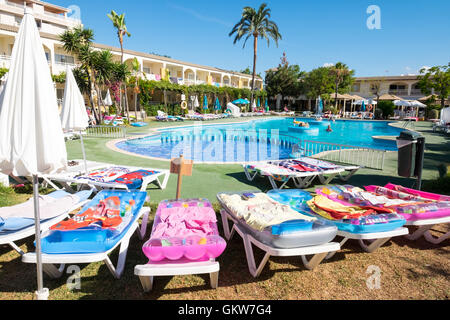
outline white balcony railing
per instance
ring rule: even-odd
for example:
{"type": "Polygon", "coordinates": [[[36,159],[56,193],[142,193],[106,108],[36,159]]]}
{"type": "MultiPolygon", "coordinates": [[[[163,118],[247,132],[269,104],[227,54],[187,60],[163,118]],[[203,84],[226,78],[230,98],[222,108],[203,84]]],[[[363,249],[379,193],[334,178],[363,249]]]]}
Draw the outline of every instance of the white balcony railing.
{"type": "MultiPolygon", "coordinates": [[[[45,10],[43,15],[46,16],[52,17],[64,20],[79,24],[81,23],[81,20],[72,18],[67,16],[63,14],[59,14],[46,11],[45,10]]],[[[24,9],[24,5],[6,0],[4,3],[10,6],[17,8],[24,9]]]]}

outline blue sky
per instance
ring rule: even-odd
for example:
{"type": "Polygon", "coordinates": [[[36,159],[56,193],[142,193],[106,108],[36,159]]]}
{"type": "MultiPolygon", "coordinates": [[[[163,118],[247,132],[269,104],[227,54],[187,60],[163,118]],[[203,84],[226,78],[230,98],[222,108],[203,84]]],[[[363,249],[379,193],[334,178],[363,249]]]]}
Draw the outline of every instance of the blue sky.
{"type": "MultiPolygon", "coordinates": [[[[283,38],[278,47],[272,42],[268,48],[266,41],[260,41],[257,69],[260,73],[279,64],[281,56],[285,51],[291,64],[297,64],[305,71],[330,63],[343,62],[355,70],[357,76],[375,76],[409,74],[417,74],[421,67],[447,64],[450,60],[450,0],[323,0],[267,1],[272,11],[272,18],[278,25],[283,38]],[[366,12],[369,5],[377,5],[380,10],[381,29],[368,30],[367,21],[371,15],[366,12]]],[[[64,6],[77,5],[81,10],[81,17],[85,26],[94,30],[96,42],[118,46],[117,36],[106,14],[113,10],[119,13],[126,13],[126,23],[133,37],[125,39],[125,47],[137,51],[167,55],[179,60],[236,71],[252,66],[253,50],[251,41],[243,50],[241,42],[233,46],[233,39],[227,36],[234,24],[239,21],[243,6],[259,7],[262,1],[229,0],[225,1],[203,0],[127,0],[48,0],[48,2],[64,6]]]]}

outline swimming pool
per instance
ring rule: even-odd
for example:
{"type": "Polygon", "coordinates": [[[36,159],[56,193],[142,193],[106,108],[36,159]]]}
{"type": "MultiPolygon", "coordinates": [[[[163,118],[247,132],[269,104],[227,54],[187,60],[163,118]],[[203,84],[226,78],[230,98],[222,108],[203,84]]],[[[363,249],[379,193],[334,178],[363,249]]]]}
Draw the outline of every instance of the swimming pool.
{"type": "Polygon", "coordinates": [[[297,119],[309,123],[310,127],[307,131],[294,126],[294,118],[275,119],[256,120],[240,123],[206,125],[202,123],[197,125],[159,130],[159,134],[143,138],[119,142],[115,147],[128,152],[154,158],[171,159],[183,154],[185,158],[200,162],[243,162],[285,159],[291,158],[292,153],[299,150],[305,141],[315,141],[392,151],[397,151],[396,142],[380,139],[374,139],[373,136],[398,136],[403,129],[389,126],[389,122],[371,121],[338,120],[334,122],[327,121],[317,122],[313,119],[297,119]],[[329,124],[333,131],[327,132],[329,124]]]}

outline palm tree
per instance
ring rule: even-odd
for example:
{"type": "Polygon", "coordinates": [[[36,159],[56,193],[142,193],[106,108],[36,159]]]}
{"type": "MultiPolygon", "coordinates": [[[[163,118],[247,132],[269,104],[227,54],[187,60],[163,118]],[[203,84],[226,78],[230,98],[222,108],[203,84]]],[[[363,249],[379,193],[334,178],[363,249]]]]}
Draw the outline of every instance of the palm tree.
{"type": "Polygon", "coordinates": [[[269,47],[270,43],[270,39],[273,39],[278,47],[278,41],[282,39],[282,38],[277,25],[274,21],[269,20],[271,16],[271,9],[267,8],[267,4],[263,3],[259,8],[257,12],[253,7],[244,7],[243,10],[241,19],[233,28],[229,35],[230,37],[235,35],[234,44],[243,39],[244,39],[243,49],[244,48],[249,38],[253,36],[254,46],[253,72],[252,77],[252,101],[255,87],[258,38],[266,39],[269,47]]]}
{"type": "Polygon", "coordinates": [[[82,87],[88,86],[88,92],[91,106],[98,124],[101,122],[101,115],[97,114],[95,107],[94,98],[93,94],[95,85],[95,77],[92,71],[92,60],[93,56],[91,46],[94,37],[92,29],[84,29],[80,26],[79,26],[67,31],[60,35],[60,39],[63,44],[63,47],[66,52],[76,55],[81,64],[76,73],[76,79],[80,80],[84,79],[83,82],[77,83],[82,87]]]}
{"type": "Polygon", "coordinates": [[[354,72],[350,70],[346,64],[339,62],[335,65],[331,67],[330,68],[330,73],[332,76],[334,80],[335,88],[335,107],[337,110],[338,106],[338,100],[337,98],[339,91],[340,86],[345,82],[346,77],[352,76],[354,72]]]}
{"type": "MultiPolygon", "coordinates": [[[[121,49],[121,62],[123,65],[124,61],[124,36],[126,36],[130,37],[132,35],[128,32],[127,27],[125,21],[125,14],[118,15],[113,9],[110,14],[106,14],[112,22],[114,27],[117,29],[117,34],[118,36],[121,49]]],[[[127,89],[126,80],[124,83],[125,97],[125,101],[127,113],[128,122],[130,122],[129,113],[128,100],[127,93],[127,89]]]]}

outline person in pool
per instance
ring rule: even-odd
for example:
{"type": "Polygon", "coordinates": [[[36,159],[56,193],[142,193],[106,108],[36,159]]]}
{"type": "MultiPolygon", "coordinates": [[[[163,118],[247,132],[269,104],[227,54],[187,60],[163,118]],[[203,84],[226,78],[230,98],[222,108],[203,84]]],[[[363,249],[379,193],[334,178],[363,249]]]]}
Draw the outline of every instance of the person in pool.
{"type": "Polygon", "coordinates": [[[332,127],[331,129],[331,125],[329,125],[326,131],[329,132],[333,132],[332,127]]]}

